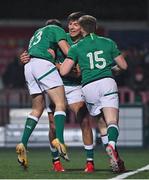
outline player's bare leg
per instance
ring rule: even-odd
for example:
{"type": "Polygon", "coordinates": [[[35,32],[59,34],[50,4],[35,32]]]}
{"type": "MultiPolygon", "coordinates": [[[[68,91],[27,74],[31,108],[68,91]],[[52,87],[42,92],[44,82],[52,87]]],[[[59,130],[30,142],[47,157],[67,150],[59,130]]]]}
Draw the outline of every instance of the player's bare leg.
{"type": "Polygon", "coordinates": [[[44,108],[44,99],[42,94],[35,94],[37,95],[32,95],[32,111],[27,118],[23,134],[22,138],[21,143],[19,143],[16,147],[16,152],[18,156],[18,162],[25,168],[29,167],[28,166],[27,149],[27,144],[32,132],[33,132],[34,128],[35,128],[42,113],[44,108]]]}
{"type": "Polygon", "coordinates": [[[75,113],[77,120],[80,124],[81,129],[82,133],[82,137],[86,153],[87,159],[86,158],[85,172],[86,172],[90,173],[94,171],[94,162],[93,160],[94,156],[93,147],[93,136],[92,132],[91,123],[89,117],[89,115],[84,102],[77,102],[79,103],[74,103],[69,105],[70,109],[75,113]]]}
{"type": "Polygon", "coordinates": [[[105,107],[104,106],[103,111],[105,120],[107,125],[108,141],[108,146],[106,148],[107,153],[112,160],[111,163],[113,172],[118,172],[118,173],[126,170],[125,169],[124,162],[120,159],[116,146],[117,141],[119,133],[118,124],[118,118],[119,120],[118,113],[118,109],[115,108],[105,107]]]}
{"type": "Polygon", "coordinates": [[[50,98],[53,102],[55,106],[54,119],[54,121],[56,129],[56,140],[55,138],[52,142],[52,144],[59,152],[60,156],[64,158],[65,160],[69,160],[64,142],[63,131],[64,133],[64,125],[66,117],[66,112],[65,114],[66,106],[66,102],[65,98],[64,87],[62,86],[61,86],[51,89],[48,90],[47,93],[50,98]]]}

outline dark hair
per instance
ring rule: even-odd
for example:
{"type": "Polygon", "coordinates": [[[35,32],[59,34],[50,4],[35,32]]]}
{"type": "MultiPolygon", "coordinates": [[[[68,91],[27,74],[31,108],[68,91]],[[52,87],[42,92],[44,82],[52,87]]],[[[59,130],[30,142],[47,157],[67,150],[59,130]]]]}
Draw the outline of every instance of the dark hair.
{"type": "Polygon", "coordinates": [[[62,27],[62,26],[61,22],[57,19],[50,19],[46,21],[45,25],[56,25],[62,27]]]}
{"type": "Polygon", "coordinates": [[[81,16],[85,15],[85,13],[80,11],[76,12],[74,12],[69,15],[67,19],[68,23],[70,21],[74,21],[79,19],[81,16]]]}
{"type": "Polygon", "coordinates": [[[97,23],[96,25],[97,21],[96,23],[96,18],[92,16],[88,15],[83,15],[85,16],[81,16],[78,21],[81,27],[88,33],[93,33],[96,31],[96,27],[97,23]]]}

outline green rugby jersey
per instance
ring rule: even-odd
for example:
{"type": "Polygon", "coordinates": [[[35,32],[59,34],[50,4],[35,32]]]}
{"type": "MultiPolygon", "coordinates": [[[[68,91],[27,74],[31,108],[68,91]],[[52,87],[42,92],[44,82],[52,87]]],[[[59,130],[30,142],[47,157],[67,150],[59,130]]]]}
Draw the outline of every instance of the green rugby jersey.
{"type": "Polygon", "coordinates": [[[34,34],[30,40],[29,47],[28,46],[28,51],[31,56],[38,57],[43,59],[48,60],[52,62],[55,62],[54,58],[52,56],[47,50],[50,48],[54,50],[56,50],[58,47],[58,42],[61,40],[66,40],[66,34],[64,30],[60,27],[55,25],[50,25],[46,26],[37,30],[34,34]]]}
{"type": "MultiPolygon", "coordinates": [[[[81,77],[79,78],[75,78],[68,76],[64,77],[62,77],[63,82],[65,86],[76,86],[81,84],[81,77]]],[[[64,54],[62,53],[60,49],[58,49],[57,52],[56,62],[59,63],[63,63],[63,62],[65,58],[64,54]]],[[[69,33],[67,33],[67,41],[70,46],[74,45],[76,43],[73,42],[69,33]]]]}
{"type": "Polygon", "coordinates": [[[111,69],[115,57],[116,57],[121,54],[117,47],[116,43],[110,39],[103,37],[97,36],[96,34],[92,33],[88,35],[87,35],[76,44],[72,46],[69,50],[68,54],[68,58],[71,58],[74,62],[79,64],[82,74],[82,85],[84,85],[90,82],[106,77],[113,77],[111,69]]]}

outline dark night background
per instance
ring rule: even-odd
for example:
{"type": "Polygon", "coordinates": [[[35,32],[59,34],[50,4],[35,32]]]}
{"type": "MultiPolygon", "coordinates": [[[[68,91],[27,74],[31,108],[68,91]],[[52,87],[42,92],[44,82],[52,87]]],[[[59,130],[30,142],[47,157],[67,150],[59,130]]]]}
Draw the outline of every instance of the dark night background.
{"type": "Polygon", "coordinates": [[[89,14],[96,16],[96,18],[106,20],[123,20],[121,21],[131,20],[135,21],[142,20],[147,20],[148,18],[148,13],[149,5],[148,0],[93,0],[44,0],[40,1],[30,0],[6,0],[1,2],[0,9],[0,19],[42,19],[53,18],[65,19],[71,12],[78,11],[83,11],[89,14]]]}

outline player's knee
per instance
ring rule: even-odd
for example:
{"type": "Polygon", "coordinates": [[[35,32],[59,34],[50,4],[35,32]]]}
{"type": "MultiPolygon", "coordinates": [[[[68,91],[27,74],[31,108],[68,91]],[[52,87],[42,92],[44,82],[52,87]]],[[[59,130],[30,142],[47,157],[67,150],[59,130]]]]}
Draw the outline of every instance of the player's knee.
{"type": "Polygon", "coordinates": [[[83,119],[80,124],[81,128],[82,129],[86,129],[87,130],[91,128],[91,126],[88,119],[83,119]]]}
{"type": "Polygon", "coordinates": [[[64,103],[56,103],[55,106],[55,110],[58,111],[66,111],[66,104],[64,103]]]}
{"type": "Polygon", "coordinates": [[[85,105],[81,107],[80,107],[76,113],[76,116],[79,122],[81,123],[85,122],[83,123],[88,123],[85,121],[89,121],[85,119],[87,119],[88,112],[86,106],[85,105]]]}
{"type": "Polygon", "coordinates": [[[42,116],[43,109],[32,109],[31,115],[36,117],[39,118],[40,118],[41,114],[42,116]]]}

